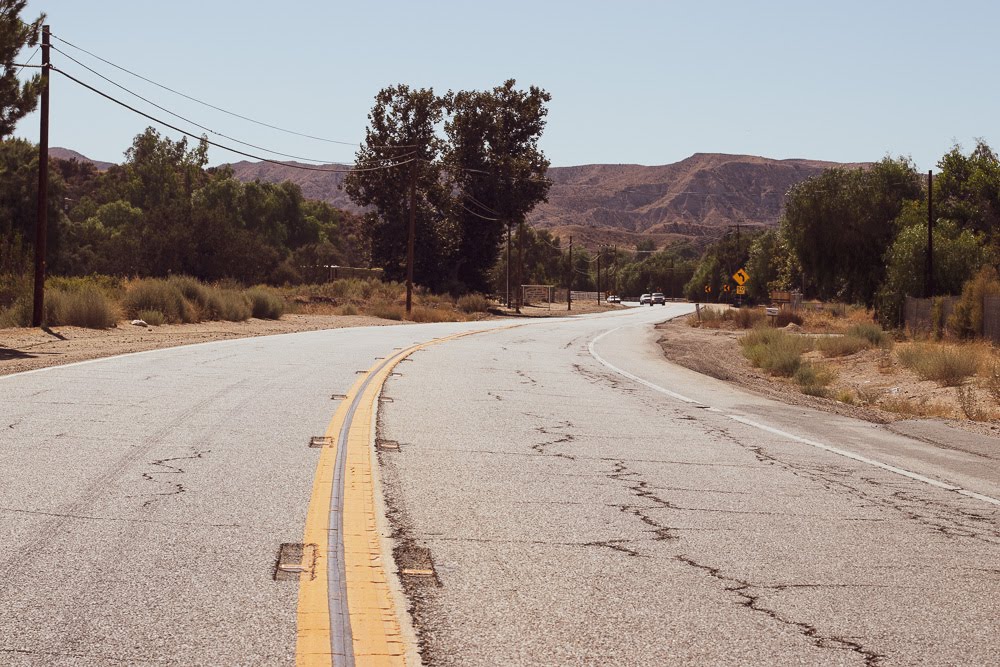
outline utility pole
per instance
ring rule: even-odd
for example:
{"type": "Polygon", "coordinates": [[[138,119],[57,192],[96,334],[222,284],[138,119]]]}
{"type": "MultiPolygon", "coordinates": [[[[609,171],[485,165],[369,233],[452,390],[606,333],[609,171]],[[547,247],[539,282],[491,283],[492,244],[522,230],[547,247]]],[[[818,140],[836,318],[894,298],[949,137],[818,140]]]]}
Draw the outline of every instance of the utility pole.
{"type": "Polygon", "coordinates": [[[512,305],[510,287],[511,246],[511,225],[508,221],[507,228],[506,251],[506,307],[509,309],[512,305]]]}
{"type": "Polygon", "coordinates": [[[408,317],[411,315],[412,305],[412,291],[414,268],[415,229],[416,197],[415,193],[416,189],[416,163],[414,162],[410,169],[409,198],[409,222],[408,229],[407,262],[406,299],[406,313],[408,317]]]}
{"type": "Polygon", "coordinates": [[[40,106],[40,112],[38,193],[35,250],[35,270],[32,327],[42,327],[44,312],[44,286],[46,269],[47,221],[48,151],[49,133],[49,94],[50,72],[50,29],[48,25],[42,25],[42,84],[40,106]]]}
{"type": "Polygon", "coordinates": [[[933,182],[932,171],[929,169],[927,177],[928,199],[928,229],[927,246],[926,269],[926,297],[930,298],[934,296],[933,264],[933,197],[932,190],[933,182]]]}
{"type": "Polygon", "coordinates": [[[572,306],[572,300],[571,295],[573,284],[573,280],[575,269],[573,263],[573,239],[571,235],[569,238],[569,268],[567,284],[567,310],[571,312],[572,306]]]}
{"type": "Polygon", "coordinates": [[[524,223],[521,219],[518,226],[518,257],[517,278],[516,311],[519,315],[521,311],[523,293],[522,285],[524,281],[523,274],[523,257],[524,235],[524,223]]]}
{"type": "Polygon", "coordinates": [[[597,304],[600,305],[601,285],[601,254],[603,249],[602,246],[599,246],[597,256],[597,304]]]}

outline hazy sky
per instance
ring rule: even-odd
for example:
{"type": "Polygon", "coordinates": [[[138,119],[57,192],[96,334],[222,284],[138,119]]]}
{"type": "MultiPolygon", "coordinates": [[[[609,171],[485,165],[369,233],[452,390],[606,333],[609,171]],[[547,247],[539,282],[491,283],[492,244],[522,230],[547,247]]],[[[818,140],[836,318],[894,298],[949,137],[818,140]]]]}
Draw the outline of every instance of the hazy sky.
{"type": "MultiPolygon", "coordinates": [[[[996,69],[1000,59],[1000,2],[848,1],[833,2],[665,1],[610,0],[473,2],[419,0],[366,2],[243,0],[30,0],[24,19],[46,12],[53,34],[160,83],[229,110],[302,133],[355,143],[362,139],[373,98],[381,87],[402,83],[444,91],[490,88],[514,77],[520,86],[538,85],[553,95],[542,146],[554,166],[594,163],[668,164],[700,151],[855,162],[876,160],[888,154],[911,156],[922,171],[932,167],[955,142],[969,148],[981,137],[1000,150],[1000,94],[996,69]]],[[[54,74],[50,145],[70,147],[95,159],[116,161],[149,122],[54,74]]],[[[281,152],[328,161],[351,162],[355,149],[273,131],[217,112],[137,80],[54,39],[54,45],[121,84],[167,108],[223,134],[281,152]]],[[[52,62],[90,84],[168,120],[172,120],[53,51],[52,62]]],[[[37,141],[37,115],[22,120],[17,134],[37,141]]],[[[211,163],[243,159],[213,148],[211,163]]]]}

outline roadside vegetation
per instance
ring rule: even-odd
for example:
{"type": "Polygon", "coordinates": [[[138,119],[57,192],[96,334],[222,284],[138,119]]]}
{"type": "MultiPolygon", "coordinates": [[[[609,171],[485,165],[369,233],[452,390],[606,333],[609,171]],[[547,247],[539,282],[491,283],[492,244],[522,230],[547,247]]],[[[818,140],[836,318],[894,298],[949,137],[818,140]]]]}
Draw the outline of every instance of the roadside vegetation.
{"type": "MultiPolygon", "coordinates": [[[[46,284],[44,325],[49,326],[74,326],[98,329],[115,327],[120,320],[141,320],[152,326],[210,321],[244,321],[251,318],[279,319],[286,313],[337,315],[364,315],[394,320],[405,320],[405,285],[375,280],[345,279],[322,284],[276,287],[260,286],[244,288],[230,281],[205,283],[189,276],[162,278],[118,279],[106,276],[92,276],[84,278],[51,278],[46,284]]],[[[456,298],[417,289],[414,296],[414,307],[410,320],[420,322],[463,321],[485,317],[492,305],[485,296],[471,294],[456,298]]],[[[31,280],[8,277],[0,281],[0,327],[29,327],[32,308],[31,280]]]]}

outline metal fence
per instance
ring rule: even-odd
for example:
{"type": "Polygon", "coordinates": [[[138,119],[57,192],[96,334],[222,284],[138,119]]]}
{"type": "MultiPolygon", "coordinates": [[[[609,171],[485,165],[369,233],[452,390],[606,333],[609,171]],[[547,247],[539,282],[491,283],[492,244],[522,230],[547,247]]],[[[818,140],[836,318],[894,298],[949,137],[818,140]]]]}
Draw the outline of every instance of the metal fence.
{"type": "Polygon", "coordinates": [[[1000,297],[994,296],[985,296],[984,301],[983,330],[983,336],[997,344],[1000,344],[1000,297]]]}
{"type": "MultiPolygon", "coordinates": [[[[904,306],[904,325],[907,331],[912,334],[932,334],[936,329],[944,330],[951,315],[960,298],[956,297],[940,297],[929,299],[920,299],[907,297],[904,306]]],[[[983,306],[983,338],[1000,345],[1000,297],[992,296],[985,296],[983,306]]]]}

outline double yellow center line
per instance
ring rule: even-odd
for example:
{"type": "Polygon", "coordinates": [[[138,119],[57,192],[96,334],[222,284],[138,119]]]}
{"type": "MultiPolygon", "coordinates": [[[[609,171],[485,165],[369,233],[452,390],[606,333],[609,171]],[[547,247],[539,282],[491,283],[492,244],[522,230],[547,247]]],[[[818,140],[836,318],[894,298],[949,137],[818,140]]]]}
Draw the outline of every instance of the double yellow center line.
{"type": "Polygon", "coordinates": [[[299,588],[296,660],[299,666],[350,667],[357,665],[405,665],[406,648],[384,565],[376,519],[372,456],[373,418],[383,384],[398,363],[413,353],[428,346],[485,331],[478,330],[436,339],[404,349],[377,363],[357,380],[337,409],[325,433],[335,444],[323,447],[314,480],[306,519],[304,543],[316,547],[306,550],[316,554],[313,567],[302,575],[299,588]]]}

